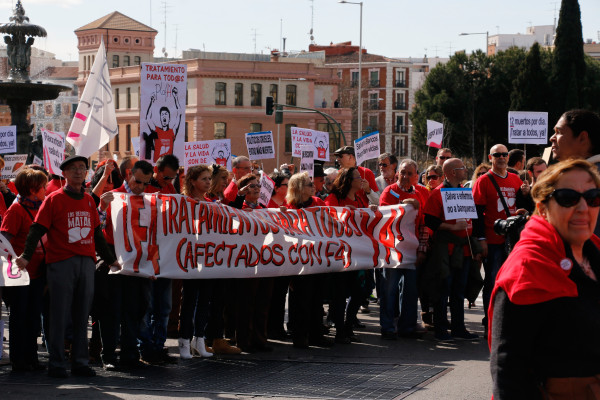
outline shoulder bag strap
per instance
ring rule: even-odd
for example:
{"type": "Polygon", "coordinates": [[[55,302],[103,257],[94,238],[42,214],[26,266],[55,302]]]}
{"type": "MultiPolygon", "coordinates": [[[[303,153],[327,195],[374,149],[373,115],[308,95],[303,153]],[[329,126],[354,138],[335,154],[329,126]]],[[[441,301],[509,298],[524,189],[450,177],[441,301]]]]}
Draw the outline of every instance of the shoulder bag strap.
{"type": "Polygon", "coordinates": [[[504,197],[500,189],[498,184],[493,176],[491,171],[489,171],[485,174],[489,177],[495,188],[504,208],[507,218],[511,216],[511,214],[508,207],[504,197]]]}

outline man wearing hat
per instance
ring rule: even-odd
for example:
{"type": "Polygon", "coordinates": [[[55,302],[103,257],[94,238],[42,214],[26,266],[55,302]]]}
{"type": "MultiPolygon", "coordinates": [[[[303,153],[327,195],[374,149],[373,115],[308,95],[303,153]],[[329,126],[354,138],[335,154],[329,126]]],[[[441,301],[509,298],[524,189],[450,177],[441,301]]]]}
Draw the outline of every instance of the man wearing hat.
{"type": "Polygon", "coordinates": [[[338,161],[341,168],[346,168],[357,167],[359,171],[360,175],[363,179],[362,189],[356,194],[362,197],[364,204],[372,204],[379,205],[379,189],[375,180],[374,173],[370,170],[361,166],[357,166],[354,147],[350,146],[344,146],[335,151],[334,154],[338,161]]]}
{"type": "Polygon", "coordinates": [[[71,358],[71,374],[78,376],[95,377],[95,372],[88,365],[88,351],[87,334],[88,318],[92,303],[94,287],[95,258],[96,252],[113,267],[120,269],[115,257],[109,249],[101,230],[98,213],[93,198],[84,191],[84,183],[88,168],[87,158],[80,156],[70,156],[59,166],[65,178],[65,186],[47,196],[41,206],[29,232],[23,254],[15,261],[19,268],[24,270],[32,256],[37,244],[44,234],[47,234],[46,252],[47,278],[50,302],[49,363],[48,375],[52,377],[64,378],[68,376],[66,368],[67,361],[64,350],[65,331],[68,324],[72,324],[73,344],[71,358]]]}

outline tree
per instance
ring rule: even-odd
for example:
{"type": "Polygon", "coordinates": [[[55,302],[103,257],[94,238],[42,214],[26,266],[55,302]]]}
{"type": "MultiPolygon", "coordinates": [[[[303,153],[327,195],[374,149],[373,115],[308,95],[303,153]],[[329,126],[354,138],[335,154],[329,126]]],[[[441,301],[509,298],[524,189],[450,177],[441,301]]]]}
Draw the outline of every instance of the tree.
{"type": "MultiPolygon", "coordinates": [[[[542,51],[537,41],[532,47],[520,67],[520,71],[514,81],[513,88],[511,95],[511,102],[510,111],[548,111],[549,97],[550,91],[548,77],[546,73],[549,70],[542,67],[542,51]]],[[[547,51],[543,53],[549,54],[547,51]]]]}

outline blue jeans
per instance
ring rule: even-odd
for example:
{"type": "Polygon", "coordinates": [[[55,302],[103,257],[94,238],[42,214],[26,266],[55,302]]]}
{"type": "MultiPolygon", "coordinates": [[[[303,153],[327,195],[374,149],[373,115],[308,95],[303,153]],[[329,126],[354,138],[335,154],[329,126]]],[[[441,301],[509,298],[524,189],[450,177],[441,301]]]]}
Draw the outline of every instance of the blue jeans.
{"type": "Polygon", "coordinates": [[[434,314],[433,319],[436,330],[436,333],[442,333],[448,329],[446,324],[447,320],[447,316],[448,298],[450,298],[450,305],[451,319],[450,328],[452,332],[460,333],[465,330],[464,317],[464,295],[471,263],[471,258],[465,256],[462,268],[450,268],[450,275],[443,281],[441,296],[434,306],[434,314]]]}
{"type": "Polygon", "coordinates": [[[394,268],[382,268],[381,279],[382,294],[380,300],[380,323],[382,332],[393,332],[397,331],[398,334],[405,334],[413,332],[415,328],[417,320],[418,296],[417,289],[416,270],[394,268]],[[396,312],[400,312],[396,331],[394,321],[396,312]]]}
{"type": "Polygon", "coordinates": [[[505,245],[504,243],[502,244],[488,244],[488,254],[483,263],[485,274],[483,290],[483,299],[485,316],[483,322],[482,320],[483,325],[487,327],[487,317],[491,294],[493,290],[498,272],[507,257],[505,245]]]}
{"type": "Polygon", "coordinates": [[[167,337],[167,328],[169,316],[172,306],[172,280],[164,278],[159,278],[151,283],[151,295],[148,309],[141,323],[138,341],[142,356],[152,353],[155,353],[162,350],[167,337]]]}

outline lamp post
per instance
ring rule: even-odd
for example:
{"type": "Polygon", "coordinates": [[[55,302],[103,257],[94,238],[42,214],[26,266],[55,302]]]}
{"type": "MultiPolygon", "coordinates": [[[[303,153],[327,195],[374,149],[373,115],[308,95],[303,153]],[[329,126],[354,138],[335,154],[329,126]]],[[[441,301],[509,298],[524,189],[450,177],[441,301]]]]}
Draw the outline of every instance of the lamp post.
{"type": "Polygon", "coordinates": [[[459,36],[478,35],[486,35],[486,44],[484,50],[484,51],[486,55],[488,54],[489,36],[489,31],[485,31],[487,32],[469,33],[460,33],[459,36]]]}
{"type": "Polygon", "coordinates": [[[363,2],[354,2],[343,0],[339,0],[338,3],[345,4],[349,4],[360,5],[360,31],[359,42],[358,75],[358,131],[358,137],[362,136],[362,95],[361,91],[362,71],[362,18],[363,2]]]}

